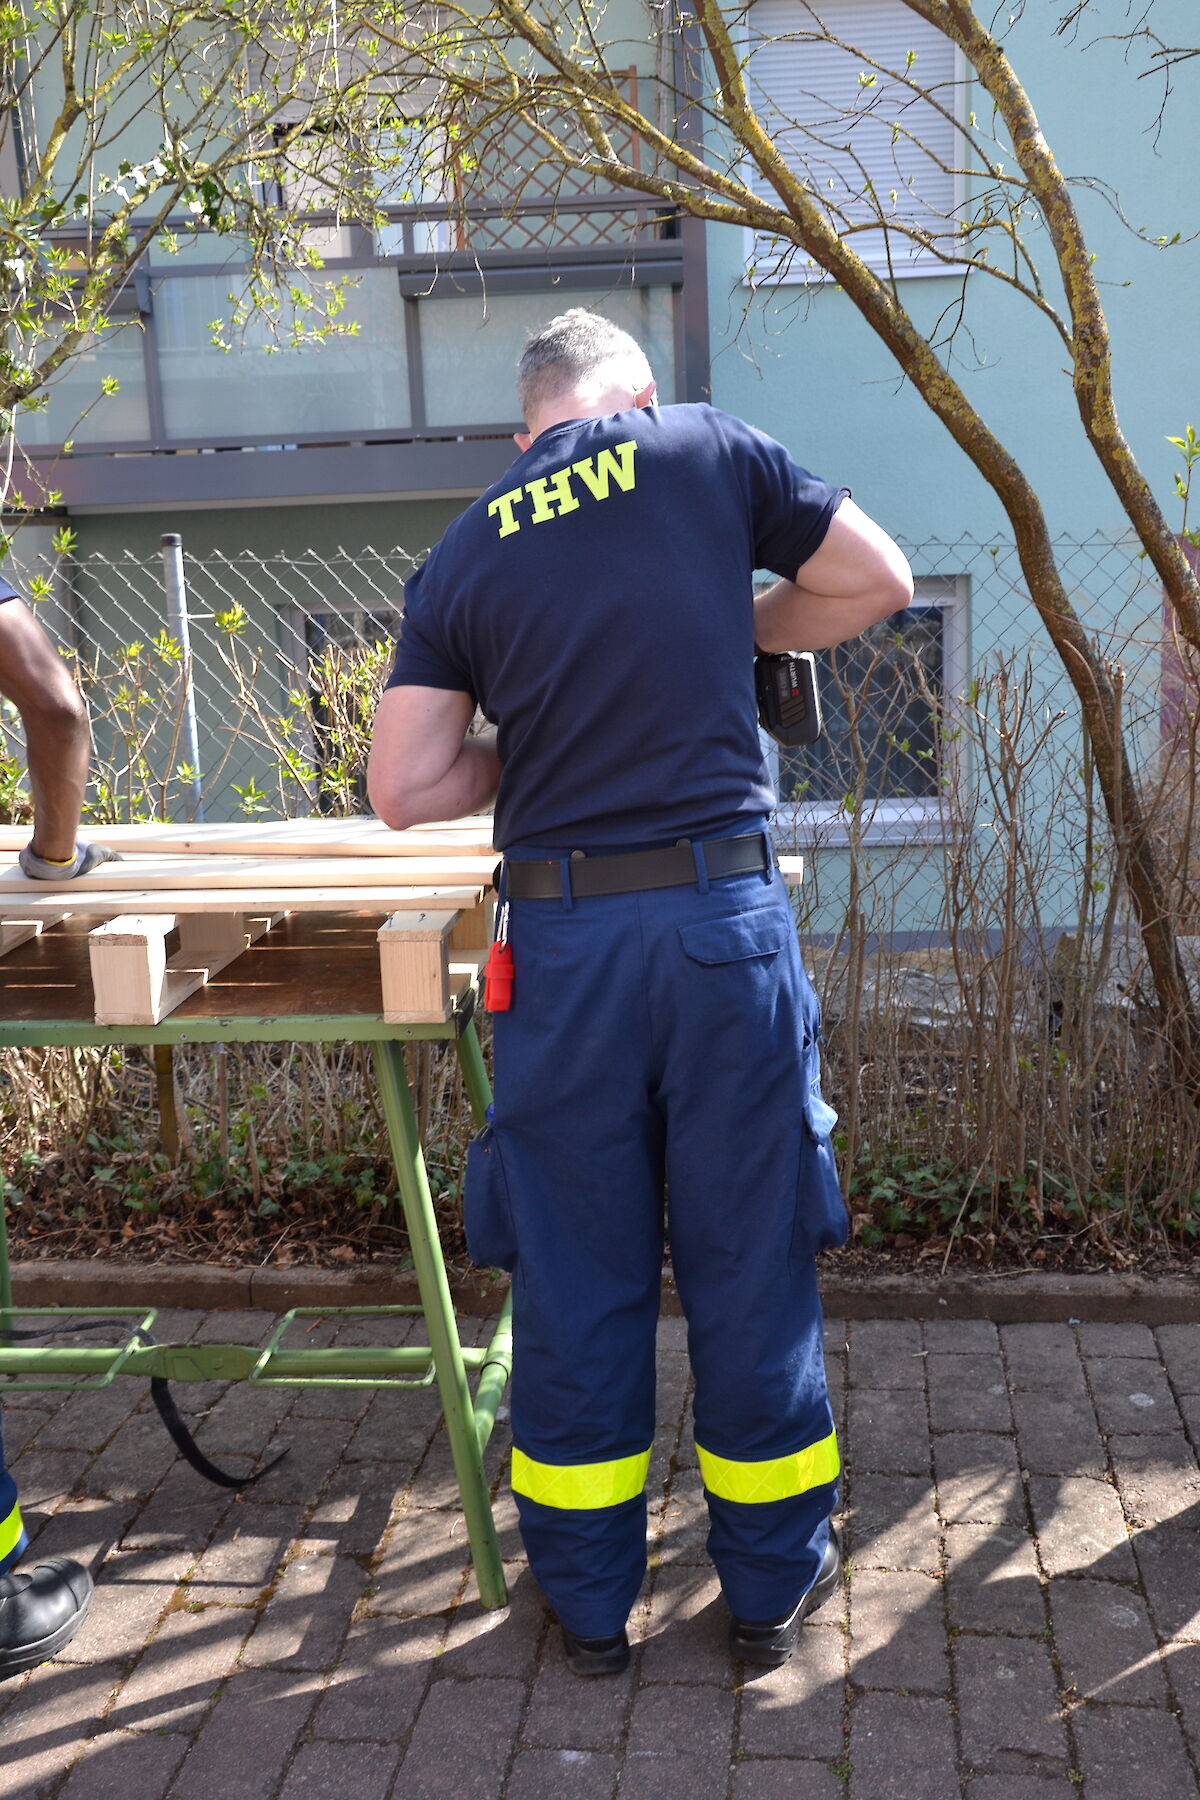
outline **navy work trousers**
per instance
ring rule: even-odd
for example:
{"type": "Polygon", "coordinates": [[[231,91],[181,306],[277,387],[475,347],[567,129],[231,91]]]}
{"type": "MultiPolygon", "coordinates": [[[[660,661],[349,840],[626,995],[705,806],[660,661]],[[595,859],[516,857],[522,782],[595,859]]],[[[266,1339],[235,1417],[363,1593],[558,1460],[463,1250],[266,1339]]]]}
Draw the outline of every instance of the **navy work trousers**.
{"type": "Polygon", "coordinates": [[[476,1262],[514,1271],[513,1482],[528,1561],[562,1623],[580,1635],[607,1635],[623,1626],[646,1570],[645,1480],[655,1425],[655,1342],[665,1220],[695,1378],[694,1435],[710,1513],[709,1549],[734,1615],[760,1621],[788,1612],[817,1577],[839,1469],[824,1369],[814,1252],[845,1237],[845,1216],[828,1135],[835,1118],[818,1091],[818,1004],[802,966],[786,887],[775,872],[706,881],[701,845],[697,885],[597,898],[512,901],[509,930],[516,970],[512,1010],[495,1015],[495,1098],[491,1125],[471,1145],[464,1202],[469,1246],[476,1262]]]}

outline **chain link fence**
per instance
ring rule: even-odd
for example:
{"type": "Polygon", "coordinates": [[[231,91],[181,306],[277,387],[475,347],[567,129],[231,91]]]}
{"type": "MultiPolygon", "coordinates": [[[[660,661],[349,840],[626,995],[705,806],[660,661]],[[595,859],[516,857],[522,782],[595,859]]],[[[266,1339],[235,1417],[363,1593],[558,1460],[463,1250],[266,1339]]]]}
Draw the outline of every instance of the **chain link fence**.
{"type": "MultiPolygon", "coordinates": [[[[17,584],[34,593],[43,622],[75,664],[93,710],[98,750],[92,809],[99,819],[194,816],[198,805],[208,819],[363,810],[361,770],[351,765],[363,742],[357,701],[373,702],[400,625],[404,581],[427,552],[369,547],[292,555],[190,554],[182,537],[183,596],[172,595],[170,554],[18,559],[17,584]],[[188,710],[195,710],[197,768],[189,760],[188,710]]],[[[1029,663],[1030,699],[1044,710],[1053,742],[1079,738],[1070,688],[1030,604],[1013,543],[965,538],[906,546],[919,581],[915,605],[853,644],[822,656],[825,733],[814,749],[783,758],[776,770],[784,824],[800,848],[841,841],[853,815],[877,843],[926,837],[946,792],[964,706],[1002,661],[1029,663]]],[[[1160,588],[1135,539],[1097,535],[1056,545],[1060,566],[1084,624],[1125,675],[1126,717],[1140,761],[1155,754],[1170,698],[1170,639],[1164,637],[1160,588]]],[[[4,743],[19,754],[19,722],[4,718],[4,743]]]]}
{"type": "MultiPolygon", "coordinates": [[[[1074,693],[1029,600],[1012,542],[966,538],[906,546],[918,580],[915,605],[820,661],[825,734],[812,750],[776,758],[780,846],[806,856],[798,917],[826,1018],[827,1083],[842,1113],[839,1144],[856,1234],[868,1245],[883,1235],[988,1259],[1010,1239],[1026,1254],[1069,1257],[1083,1242],[1116,1256],[1185,1247],[1200,1233],[1200,1125],[1193,1099],[1172,1076],[1123,882],[1123,847],[1108,823],[1074,693]]],[[[270,817],[363,811],[365,750],[401,617],[404,581],[425,552],[360,548],[321,555],[187,554],[182,556],[191,657],[181,643],[180,601],[161,557],[86,555],[23,572],[48,627],[75,665],[91,706],[97,746],[91,807],[95,820],[270,817]],[[195,712],[195,766],[188,761],[189,708],[195,712]]],[[[1099,534],[1055,546],[1072,599],[1120,691],[1124,736],[1158,834],[1166,892],[1188,946],[1200,947],[1194,856],[1196,673],[1165,622],[1160,584],[1134,539],[1099,534]]],[[[22,761],[17,720],[3,717],[0,801],[19,809],[22,761]]]]}

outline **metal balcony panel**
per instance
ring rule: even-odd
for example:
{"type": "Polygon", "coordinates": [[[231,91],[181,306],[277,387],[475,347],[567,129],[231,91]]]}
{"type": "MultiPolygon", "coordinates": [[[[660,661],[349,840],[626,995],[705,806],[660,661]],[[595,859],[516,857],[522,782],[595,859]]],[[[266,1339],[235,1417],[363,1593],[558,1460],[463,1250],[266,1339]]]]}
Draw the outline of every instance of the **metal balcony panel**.
{"type": "Polygon", "coordinates": [[[287,342],[289,320],[251,319],[229,351],[214,347],[207,321],[220,314],[230,282],[229,274],[202,276],[192,273],[155,278],[154,317],[166,439],[177,444],[218,436],[241,440],[266,430],[274,441],[292,441],[314,434],[407,428],[411,423],[403,304],[394,275],[387,269],[363,268],[348,291],[338,322],[356,328],[357,335],[335,335],[318,344],[294,346],[287,342]]]}
{"type": "Polygon", "coordinates": [[[443,498],[473,498],[500,477],[516,455],[510,438],[488,438],[467,442],[359,444],[249,453],[102,455],[56,459],[38,465],[44,489],[56,489],[65,508],[76,514],[382,501],[443,498]]]}

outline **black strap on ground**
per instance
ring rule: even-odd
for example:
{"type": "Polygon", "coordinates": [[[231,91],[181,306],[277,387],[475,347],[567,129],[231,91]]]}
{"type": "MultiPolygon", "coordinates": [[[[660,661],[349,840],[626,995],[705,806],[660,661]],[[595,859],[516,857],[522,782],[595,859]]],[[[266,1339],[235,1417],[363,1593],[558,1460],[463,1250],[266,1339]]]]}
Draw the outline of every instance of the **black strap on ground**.
{"type": "MultiPolygon", "coordinates": [[[[165,1377],[152,1376],[149,1383],[151,1397],[162,1422],[177,1450],[197,1473],[214,1485],[237,1491],[250,1487],[271,1472],[290,1453],[287,1447],[261,1469],[249,1476],[236,1477],[220,1469],[199,1448],[179,1409],[165,1377]]],[[[10,1330],[0,1334],[0,1343],[34,1340],[64,1334],[110,1329],[114,1321],[110,1319],[57,1323],[40,1330],[10,1330]]],[[[141,1327],[131,1333],[135,1341],[153,1348],[158,1341],[141,1327]]]]}
{"type": "Polygon", "coordinates": [[[210,1482],[221,1487],[239,1491],[252,1486],[273,1470],[290,1453],[287,1447],[256,1473],[243,1477],[236,1477],[222,1470],[207,1458],[197,1445],[177,1406],[166,1378],[155,1376],[150,1378],[150,1394],[162,1421],[177,1449],[195,1471],[210,1482]]]}

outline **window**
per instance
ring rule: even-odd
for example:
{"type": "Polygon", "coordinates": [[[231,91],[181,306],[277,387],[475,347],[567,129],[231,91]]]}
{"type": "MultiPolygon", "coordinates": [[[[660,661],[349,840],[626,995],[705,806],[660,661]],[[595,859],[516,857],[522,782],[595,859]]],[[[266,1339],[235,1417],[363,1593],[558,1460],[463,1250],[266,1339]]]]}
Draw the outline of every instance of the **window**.
{"type": "MultiPolygon", "coordinates": [[[[929,247],[906,234],[905,226],[936,240],[952,241],[955,209],[961,196],[955,168],[961,157],[955,124],[959,96],[957,55],[950,40],[898,0],[754,0],[748,15],[748,80],[751,99],[776,143],[825,206],[831,220],[871,268],[903,274],[945,273],[947,265],[929,247]]],[[[767,236],[751,234],[747,254],[755,279],[810,281],[815,273],[802,253],[767,236]]],[[[766,199],[778,198],[763,176],[754,170],[751,188],[766,199]]]]}
{"type": "Polygon", "coordinates": [[[912,605],[844,645],[818,654],[818,676],[824,723],[822,737],[814,744],[791,752],[771,746],[777,760],[778,817],[784,838],[835,843],[853,827],[869,841],[881,843],[937,840],[942,834],[941,798],[949,771],[945,727],[947,712],[966,678],[962,596],[954,579],[920,579],[912,605]]]}
{"type": "Polygon", "coordinates": [[[444,129],[429,126],[424,120],[396,120],[381,129],[370,167],[380,210],[392,207],[419,207],[417,216],[391,217],[376,230],[376,253],[383,257],[408,254],[439,254],[464,248],[462,224],[458,212],[454,154],[444,129]]]}
{"type": "Polygon", "coordinates": [[[277,610],[282,673],[286,693],[284,734],[290,747],[313,771],[302,791],[289,796],[289,804],[300,808],[314,797],[319,811],[335,810],[334,796],[366,810],[365,773],[371,722],[390,669],[401,622],[403,567],[398,556],[392,569],[382,558],[376,570],[360,567],[348,570],[334,561],[293,566],[292,576],[332,590],[350,583],[366,589],[395,582],[394,596],[330,592],[327,598],[284,602],[277,610]]]}
{"type": "MultiPolygon", "coordinates": [[[[300,214],[332,213],[336,218],[303,232],[302,242],[325,260],[350,257],[365,247],[352,222],[337,222],[338,216],[363,208],[372,200],[383,216],[391,208],[410,208],[402,220],[387,216],[376,228],[373,247],[376,255],[423,254],[459,248],[452,221],[455,202],[453,163],[444,130],[422,119],[379,115],[368,140],[340,128],[303,130],[285,149],[273,199],[300,214]]],[[[272,126],[276,153],[280,153],[291,124],[284,118],[272,126]]]]}

